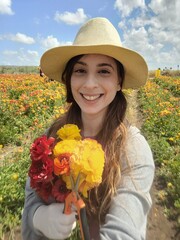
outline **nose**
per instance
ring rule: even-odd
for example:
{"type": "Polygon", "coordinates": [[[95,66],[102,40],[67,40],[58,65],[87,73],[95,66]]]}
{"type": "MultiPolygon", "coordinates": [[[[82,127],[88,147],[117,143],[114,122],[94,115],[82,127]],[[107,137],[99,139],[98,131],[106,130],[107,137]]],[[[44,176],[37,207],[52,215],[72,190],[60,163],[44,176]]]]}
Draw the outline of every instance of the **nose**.
{"type": "Polygon", "coordinates": [[[93,74],[88,74],[86,79],[84,83],[84,88],[96,88],[98,85],[98,81],[95,75],[93,74]]]}

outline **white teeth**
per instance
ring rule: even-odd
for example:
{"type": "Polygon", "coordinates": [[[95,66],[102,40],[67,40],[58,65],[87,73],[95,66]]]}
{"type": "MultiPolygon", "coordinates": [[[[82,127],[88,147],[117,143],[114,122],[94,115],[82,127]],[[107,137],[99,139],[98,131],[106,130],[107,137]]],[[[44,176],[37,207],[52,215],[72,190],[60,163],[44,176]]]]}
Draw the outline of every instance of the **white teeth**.
{"type": "Polygon", "coordinates": [[[83,97],[87,100],[92,101],[99,98],[100,96],[100,94],[98,95],[91,96],[87,95],[83,95],[83,97]]]}

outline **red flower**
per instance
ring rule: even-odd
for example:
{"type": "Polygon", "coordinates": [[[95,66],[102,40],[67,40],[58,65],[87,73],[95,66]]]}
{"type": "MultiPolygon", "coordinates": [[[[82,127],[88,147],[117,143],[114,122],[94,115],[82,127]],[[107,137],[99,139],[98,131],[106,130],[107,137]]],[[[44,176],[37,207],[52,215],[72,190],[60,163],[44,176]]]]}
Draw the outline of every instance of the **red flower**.
{"type": "Polygon", "coordinates": [[[51,195],[52,187],[52,183],[50,182],[41,182],[33,181],[31,178],[30,185],[31,187],[36,189],[37,194],[46,202],[48,203],[49,198],[53,195],[51,195]]]}
{"type": "Polygon", "coordinates": [[[46,181],[44,182],[51,181],[53,178],[53,160],[50,158],[46,157],[46,158],[41,161],[42,160],[36,161],[32,161],[32,163],[29,170],[29,175],[31,179],[32,183],[31,183],[32,185],[37,184],[34,182],[39,182],[46,181]]]}
{"type": "Polygon", "coordinates": [[[69,162],[71,154],[69,153],[63,153],[65,154],[60,154],[59,156],[54,159],[54,174],[58,176],[64,174],[68,174],[70,170],[69,162]]]}
{"type": "Polygon", "coordinates": [[[52,154],[52,151],[54,144],[55,139],[51,137],[49,138],[48,139],[46,135],[44,135],[40,137],[35,140],[31,146],[30,150],[31,158],[33,161],[37,161],[43,159],[43,158],[48,156],[52,154]]]}
{"type": "Polygon", "coordinates": [[[51,182],[43,182],[41,185],[40,189],[37,190],[37,192],[40,196],[45,202],[48,202],[49,199],[52,195],[51,196],[52,188],[53,187],[51,182]]]}
{"type": "Polygon", "coordinates": [[[55,183],[52,189],[52,196],[59,202],[65,202],[65,198],[67,197],[70,192],[71,191],[66,188],[66,184],[62,179],[58,179],[55,183]]]}

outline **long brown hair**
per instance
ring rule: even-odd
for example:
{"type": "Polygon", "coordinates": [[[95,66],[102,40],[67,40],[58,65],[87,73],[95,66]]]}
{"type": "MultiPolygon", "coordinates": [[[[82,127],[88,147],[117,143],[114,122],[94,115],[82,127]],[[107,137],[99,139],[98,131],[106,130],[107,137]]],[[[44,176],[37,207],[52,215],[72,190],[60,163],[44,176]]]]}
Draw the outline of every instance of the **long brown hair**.
{"type": "MultiPolygon", "coordinates": [[[[105,166],[103,174],[102,183],[98,187],[93,189],[89,191],[89,198],[84,200],[86,203],[89,216],[93,215],[98,217],[99,222],[104,223],[105,216],[109,209],[112,197],[116,194],[116,188],[121,178],[120,159],[120,154],[122,150],[123,143],[125,142],[126,132],[126,127],[124,121],[127,105],[126,98],[121,90],[116,93],[116,95],[114,99],[109,106],[103,123],[103,127],[97,135],[96,140],[101,143],[104,149],[105,153],[105,166]]],[[[52,125],[49,130],[48,136],[56,137],[56,133],[59,128],[65,124],[70,123],[75,124],[82,129],[81,110],[75,101],[72,94],[71,87],[71,77],[75,63],[84,55],[78,55],[69,60],[62,75],[62,80],[66,87],[67,95],[67,102],[71,104],[67,112],[64,116],[57,119],[52,125]]],[[[123,66],[120,62],[114,59],[117,65],[117,69],[119,78],[119,83],[122,89],[124,79],[125,73],[123,66]]]]}

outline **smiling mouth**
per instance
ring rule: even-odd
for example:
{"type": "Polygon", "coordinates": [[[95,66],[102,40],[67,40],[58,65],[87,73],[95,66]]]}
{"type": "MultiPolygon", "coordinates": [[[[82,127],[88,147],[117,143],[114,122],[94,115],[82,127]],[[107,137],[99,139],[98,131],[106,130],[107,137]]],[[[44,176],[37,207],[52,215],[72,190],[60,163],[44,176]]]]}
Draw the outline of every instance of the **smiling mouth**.
{"type": "Polygon", "coordinates": [[[85,99],[89,101],[93,101],[100,98],[103,94],[94,95],[90,95],[82,94],[80,95],[85,99]]]}

